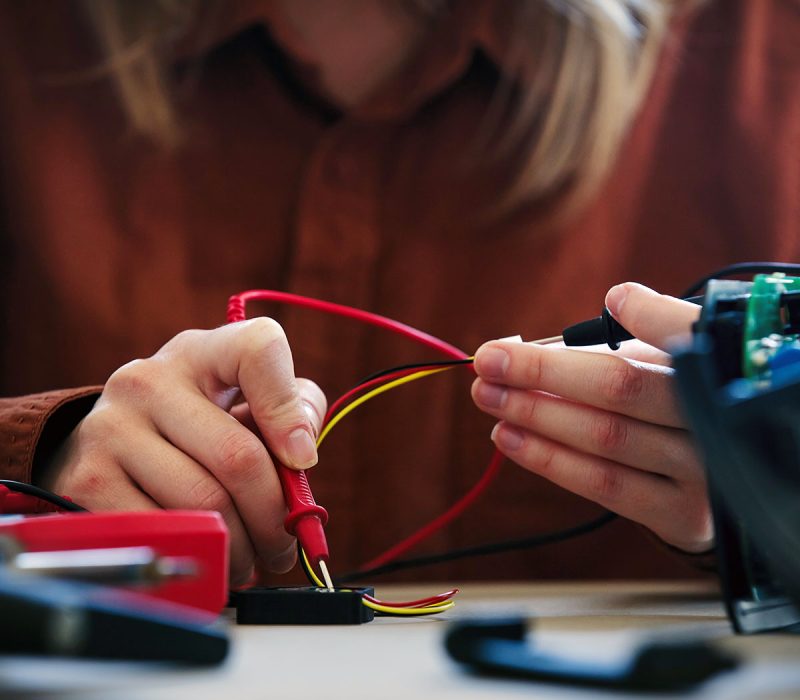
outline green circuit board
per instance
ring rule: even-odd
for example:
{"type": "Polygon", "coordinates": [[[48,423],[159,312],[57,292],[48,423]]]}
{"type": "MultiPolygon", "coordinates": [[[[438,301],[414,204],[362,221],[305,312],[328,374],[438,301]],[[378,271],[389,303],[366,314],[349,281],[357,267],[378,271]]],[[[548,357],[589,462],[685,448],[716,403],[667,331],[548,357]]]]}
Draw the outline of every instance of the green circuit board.
{"type": "Polygon", "coordinates": [[[791,277],[780,273],[758,275],[754,278],[746,311],[744,333],[743,372],[745,377],[756,379],[766,379],[770,376],[771,368],[777,356],[787,350],[800,351],[800,341],[797,334],[787,332],[787,323],[783,301],[783,295],[792,292],[800,292],[800,277],[791,277]]]}

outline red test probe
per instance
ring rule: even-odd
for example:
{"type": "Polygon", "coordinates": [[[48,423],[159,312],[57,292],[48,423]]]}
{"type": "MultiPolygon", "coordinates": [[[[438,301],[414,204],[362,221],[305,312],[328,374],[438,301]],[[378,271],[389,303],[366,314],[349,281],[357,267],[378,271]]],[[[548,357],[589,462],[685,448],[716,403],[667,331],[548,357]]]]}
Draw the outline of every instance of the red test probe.
{"type": "Polygon", "coordinates": [[[280,463],[275,463],[281,483],[286,504],[289,511],[283,525],[287,532],[296,537],[310,565],[319,567],[327,588],[333,591],[333,585],[327,566],[329,551],[323,528],[328,519],[327,511],[316,503],[309,486],[306,472],[293,470],[280,463]]]}
{"type": "MultiPolygon", "coordinates": [[[[329,553],[323,527],[328,519],[327,511],[316,503],[309,486],[306,474],[302,471],[293,470],[276,461],[277,472],[281,483],[285,501],[289,512],[284,522],[284,526],[288,533],[296,537],[311,566],[317,566],[323,575],[323,579],[328,589],[333,591],[333,585],[327,566],[329,553]]],[[[226,316],[229,323],[245,321],[245,301],[258,299],[284,302],[288,299],[302,299],[294,295],[264,290],[253,290],[230,297],[226,316]]],[[[307,300],[312,304],[322,303],[315,300],[307,300]]]]}

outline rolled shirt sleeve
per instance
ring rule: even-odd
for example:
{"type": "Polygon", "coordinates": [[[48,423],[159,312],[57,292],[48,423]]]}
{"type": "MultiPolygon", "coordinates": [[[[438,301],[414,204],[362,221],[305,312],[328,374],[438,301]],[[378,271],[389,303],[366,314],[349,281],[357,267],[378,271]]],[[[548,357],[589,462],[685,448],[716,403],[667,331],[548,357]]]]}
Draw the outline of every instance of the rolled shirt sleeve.
{"type": "Polygon", "coordinates": [[[34,468],[52,454],[84,416],[90,411],[103,387],[93,386],[53,391],[18,397],[0,398],[0,477],[26,482],[32,481],[34,468]]]}

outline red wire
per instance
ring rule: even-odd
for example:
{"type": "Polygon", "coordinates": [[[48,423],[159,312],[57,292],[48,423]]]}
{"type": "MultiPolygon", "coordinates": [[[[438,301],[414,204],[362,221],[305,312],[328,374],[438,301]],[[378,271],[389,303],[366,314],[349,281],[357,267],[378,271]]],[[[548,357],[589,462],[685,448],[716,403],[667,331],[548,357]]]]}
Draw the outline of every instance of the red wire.
{"type": "MultiPolygon", "coordinates": [[[[304,307],[353,319],[389,330],[438,351],[452,359],[466,359],[470,356],[456,347],[431,335],[395,320],[376,314],[351,307],[284,292],[269,290],[249,290],[230,297],[227,309],[228,323],[246,320],[245,305],[248,301],[263,300],[304,307]]],[[[478,481],[469,491],[446,511],[401,541],[362,566],[363,570],[389,563],[440,530],[465,511],[488,487],[499,471],[505,457],[496,449],[490,462],[478,481]]],[[[366,381],[362,386],[352,389],[348,394],[372,385],[366,381]]],[[[372,381],[386,381],[388,377],[381,377],[372,381]]],[[[343,398],[336,401],[334,406],[342,402],[343,398]]],[[[411,370],[397,374],[403,376],[411,370]]]]}
{"type": "Polygon", "coordinates": [[[443,603],[455,596],[459,591],[459,589],[452,589],[452,590],[414,601],[402,602],[390,602],[382,601],[366,593],[362,593],[362,598],[376,604],[390,607],[411,608],[439,604],[443,603]]]}
{"type": "Polygon", "coordinates": [[[382,566],[396,559],[447,525],[464,512],[486,489],[497,474],[504,460],[504,455],[496,449],[486,469],[476,484],[460,499],[445,512],[400,542],[361,566],[360,570],[367,570],[382,566]]]}
{"type": "Polygon", "coordinates": [[[455,359],[467,359],[468,355],[456,347],[431,335],[395,320],[376,314],[351,307],[284,292],[269,290],[250,290],[230,297],[228,305],[228,322],[245,320],[244,306],[247,302],[255,300],[273,301],[308,308],[354,319],[368,324],[386,329],[411,339],[455,359]]]}
{"type": "Polygon", "coordinates": [[[331,419],[347,401],[359,393],[380,384],[389,382],[394,380],[411,374],[429,369],[441,369],[441,365],[432,365],[428,366],[421,366],[399,370],[367,381],[354,387],[338,398],[330,407],[326,413],[322,427],[324,428],[331,419]]]}

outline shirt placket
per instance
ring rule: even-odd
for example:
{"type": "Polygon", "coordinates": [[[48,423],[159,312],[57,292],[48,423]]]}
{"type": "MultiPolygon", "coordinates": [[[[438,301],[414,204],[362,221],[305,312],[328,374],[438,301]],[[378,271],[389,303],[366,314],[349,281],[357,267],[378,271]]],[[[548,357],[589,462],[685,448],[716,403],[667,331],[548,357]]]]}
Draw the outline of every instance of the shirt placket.
{"type": "MultiPolygon", "coordinates": [[[[380,246],[379,206],[379,166],[381,145],[375,132],[361,127],[356,134],[339,123],[323,136],[313,153],[299,195],[294,236],[294,252],[286,278],[289,292],[373,311],[374,278],[380,246]]],[[[297,373],[318,382],[331,400],[366,373],[362,360],[366,328],[360,322],[305,309],[290,308],[281,316],[292,347],[297,373]]],[[[313,478],[322,483],[328,506],[332,512],[348,512],[354,505],[352,484],[356,483],[358,464],[357,435],[352,422],[344,421],[329,440],[334,444],[322,446],[320,461],[326,465],[313,478]],[[326,454],[335,454],[333,465],[326,454]]],[[[339,544],[351,551],[348,532],[339,532],[339,544]]]]}
{"type": "MultiPolygon", "coordinates": [[[[313,153],[299,194],[294,239],[294,252],[287,277],[290,292],[366,309],[371,307],[375,266],[380,246],[378,180],[379,143],[375,137],[356,136],[338,125],[329,130],[313,153]]],[[[342,374],[353,368],[362,336],[358,323],[324,314],[293,311],[287,315],[287,332],[295,334],[297,362],[326,377],[342,374]]]]}

